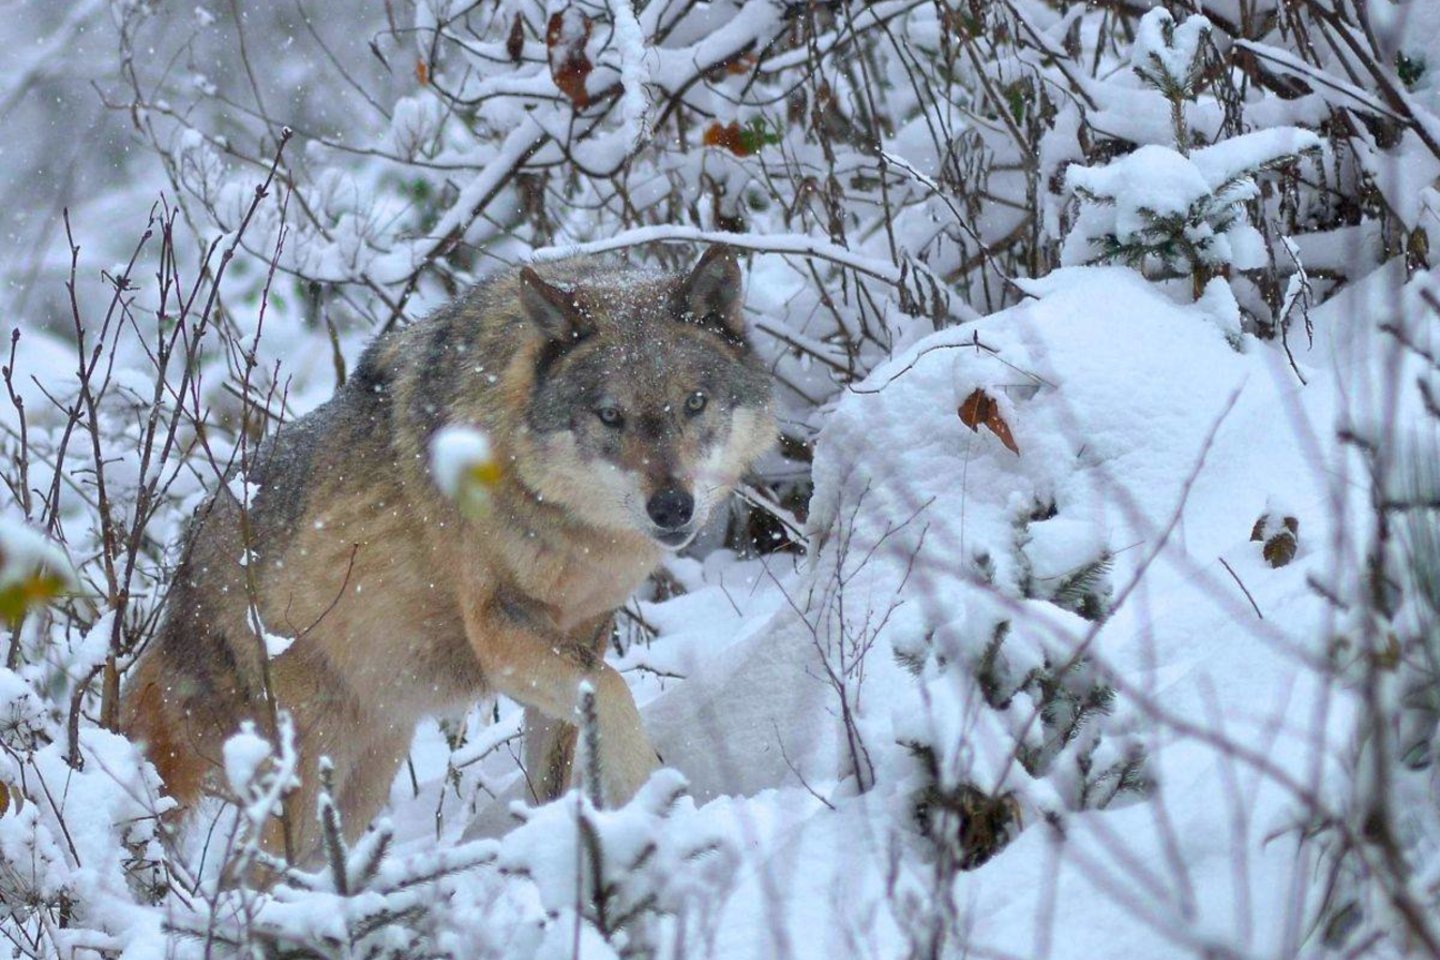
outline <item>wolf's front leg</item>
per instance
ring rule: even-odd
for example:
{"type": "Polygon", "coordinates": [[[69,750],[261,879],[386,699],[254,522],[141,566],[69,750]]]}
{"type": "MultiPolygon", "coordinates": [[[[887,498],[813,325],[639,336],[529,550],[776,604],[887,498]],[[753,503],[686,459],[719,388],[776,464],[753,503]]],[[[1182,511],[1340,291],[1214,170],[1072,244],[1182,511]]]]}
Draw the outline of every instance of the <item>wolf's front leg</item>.
{"type": "MultiPolygon", "coordinates": [[[[581,683],[588,681],[594,689],[599,740],[599,764],[604,803],[619,806],[630,799],[659,764],[625,680],[587,640],[579,640],[560,631],[546,607],[530,598],[501,592],[465,609],[466,631],[489,686],[528,707],[527,718],[537,712],[551,722],[575,723],[581,683]]],[[[527,743],[527,764],[549,765],[561,734],[557,729],[552,737],[540,732],[533,755],[527,743]],[[553,754],[543,759],[537,757],[542,751],[553,754]]],[[[539,782],[531,771],[531,789],[538,800],[559,785],[548,783],[545,769],[539,782]]]]}
{"type": "Polygon", "coordinates": [[[602,668],[593,678],[599,742],[600,781],[605,805],[618,806],[629,801],[659,765],[659,758],[644,730],[636,704],[622,675],[607,664],[602,664],[602,668]]]}

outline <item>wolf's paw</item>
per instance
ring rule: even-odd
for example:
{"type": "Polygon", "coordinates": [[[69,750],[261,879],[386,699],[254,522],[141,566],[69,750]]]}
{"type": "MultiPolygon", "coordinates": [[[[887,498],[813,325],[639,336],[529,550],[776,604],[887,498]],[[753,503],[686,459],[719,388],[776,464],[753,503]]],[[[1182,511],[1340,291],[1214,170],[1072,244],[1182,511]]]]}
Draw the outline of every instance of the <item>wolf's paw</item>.
{"type": "Polygon", "coordinates": [[[600,750],[601,758],[601,783],[606,806],[617,807],[628,803],[646,782],[652,773],[659,768],[658,757],[641,730],[639,740],[629,738],[607,747],[602,734],[600,750]]]}

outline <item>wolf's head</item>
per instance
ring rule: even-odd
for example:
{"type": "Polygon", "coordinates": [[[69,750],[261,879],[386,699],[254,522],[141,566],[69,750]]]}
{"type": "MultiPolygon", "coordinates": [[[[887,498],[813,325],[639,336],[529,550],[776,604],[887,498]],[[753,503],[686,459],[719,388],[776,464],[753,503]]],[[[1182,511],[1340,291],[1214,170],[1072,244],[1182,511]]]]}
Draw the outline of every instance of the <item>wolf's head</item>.
{"type": "Polygon", "coordinates": [[[770,377],[745,340],[741,307],[741,275],[731,250],[712,246],[688,275],[668,276],[583,264],[520,271],[519,287],[522,310],[543,338],[525,422],[535,455],[516,463],[526,484],[547,501],[561,504],[582,520],[604,528],[640,531],[669,549],[680,549],[695,535],[754,459],[774,441],[770,377]]]}

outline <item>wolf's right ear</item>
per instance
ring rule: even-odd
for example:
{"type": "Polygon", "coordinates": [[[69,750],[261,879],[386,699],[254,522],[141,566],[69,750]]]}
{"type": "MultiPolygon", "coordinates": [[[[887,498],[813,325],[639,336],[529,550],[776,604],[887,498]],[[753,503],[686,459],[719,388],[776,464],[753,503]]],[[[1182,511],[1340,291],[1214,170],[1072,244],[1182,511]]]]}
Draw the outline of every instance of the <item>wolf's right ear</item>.
{"type": "Polygon", "coordinates": [[[717,244],[710,246],[681,284],[679,305],[682,317],[713,330],[732,343],[743,348],[745,344],[745,330],[742,309],[743,303],[742,276],[735,250],[729,246],[717,244]]]}
{"type": "Polygon", "coordinates": [[[527,266],[520,270],[520,297],[522,306],[529,318],[536,324],[550,341],[566,341],[578,339],[589,331],[590,323],[588,316],[573,294],[547,282],[534,270],[527,266]]]}

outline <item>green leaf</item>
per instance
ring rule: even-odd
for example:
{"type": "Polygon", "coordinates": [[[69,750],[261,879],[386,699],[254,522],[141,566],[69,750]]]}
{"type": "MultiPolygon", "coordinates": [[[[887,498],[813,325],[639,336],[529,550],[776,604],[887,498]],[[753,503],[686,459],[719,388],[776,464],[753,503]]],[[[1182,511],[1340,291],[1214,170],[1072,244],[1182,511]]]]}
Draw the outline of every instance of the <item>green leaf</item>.
{"type": "Polygon", "coordinates": [[[14,627],[29,610],[47,603],[62,593],[68,583],[63,576],[48,570],[40,570],[0,588],[0,619],[14,627]]]}

